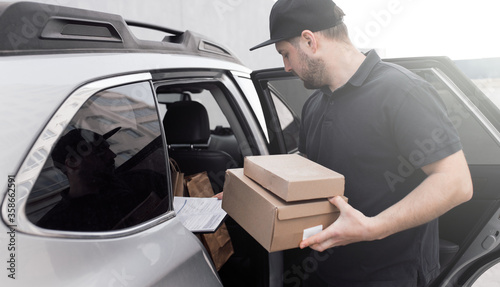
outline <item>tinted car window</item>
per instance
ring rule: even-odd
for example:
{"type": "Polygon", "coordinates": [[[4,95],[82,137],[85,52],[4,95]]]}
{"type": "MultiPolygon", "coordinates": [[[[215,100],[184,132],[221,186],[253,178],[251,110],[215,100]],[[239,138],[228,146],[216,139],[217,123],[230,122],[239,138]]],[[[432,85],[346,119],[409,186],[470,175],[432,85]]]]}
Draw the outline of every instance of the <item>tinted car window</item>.
{"type": "Polygon", "coordinates": [[[270,92],[272,101],[276,110],[282,132],[286,150],[289,153],[293,153],[298,151],[299,130],[302,107],[314,90],[309,90],[304,87],[302,81],[296,78],[291,78],[289,79],[282,79],[269,81],[268,85],[270,92]]]}
{"type": "Polygon", "coordinates": [[[135,225],[162,214],[170,209],[169,195],[167,189],[167,170],[161,131],[153,94],[149,83],[138,83],[130,85],[117,87],[100,92],[88,99],[69,123],[65,131],[53,147],[50,155],[29,197],[26,210],[28,217],[34,224],[47,229],[74,231],[106,231],[124,228],[135,225]]]}

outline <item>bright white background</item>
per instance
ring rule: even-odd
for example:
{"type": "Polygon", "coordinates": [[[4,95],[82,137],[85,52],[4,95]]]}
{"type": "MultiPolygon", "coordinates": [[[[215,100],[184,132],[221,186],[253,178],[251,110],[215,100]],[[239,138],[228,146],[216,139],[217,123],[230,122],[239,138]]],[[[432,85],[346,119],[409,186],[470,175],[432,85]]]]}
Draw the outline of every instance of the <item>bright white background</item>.
{"type": "Polygon", "coordinates": [[[445,0],[372,0],[368,1],[338,0],[336,2],[346,13],[346,22],[351,32],[352,40],[359,46],[380,48],[386,50],[386,56],[392,57],[428,55],[446,55],[453,59],[462,59],[500,57],[500,41],[499,37],[500,19],[499,15],[500,1],[492,0],[459,1],[445,0]]]}
{"type": "Polygon", "coordinates": [[[500,1],[492,0],[459,1],[447,0],[336,0],[337,5],[343,9],[346,15],[345,20],[350,32],[351,39],[357,47],[364,50],[376,48],[382,57],[439,56],[445,55],[454,60],[500,57],[500,41],[498,29],[500,28],[500,1]]]}

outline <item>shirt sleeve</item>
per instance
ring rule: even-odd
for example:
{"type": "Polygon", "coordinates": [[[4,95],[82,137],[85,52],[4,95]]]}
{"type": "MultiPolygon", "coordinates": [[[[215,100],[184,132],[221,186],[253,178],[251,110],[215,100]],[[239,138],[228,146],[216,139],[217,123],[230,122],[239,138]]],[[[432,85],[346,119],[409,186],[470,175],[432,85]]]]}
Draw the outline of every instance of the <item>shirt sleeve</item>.
{"type": "Polygon", "coordinates": [[[445,106],[437,92],[430,84],[412,87],[402,99],[401,103],[395,112],[392,124],[396,143],[401,154],[404,157],[417,168],[419,168],[442,159],[462,149],[458,133],[449,118],[445,106]]]}

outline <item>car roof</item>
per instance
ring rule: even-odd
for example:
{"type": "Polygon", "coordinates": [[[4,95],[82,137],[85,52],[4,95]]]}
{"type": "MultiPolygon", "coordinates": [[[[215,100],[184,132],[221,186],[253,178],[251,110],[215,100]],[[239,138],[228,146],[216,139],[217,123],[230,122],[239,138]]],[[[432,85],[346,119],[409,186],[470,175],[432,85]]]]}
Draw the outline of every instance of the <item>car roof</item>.
{"type": "Polygon", "coordinates": [[[126,21],[119,15],[81,9],[31,2],[20,2],[10,3],[0,2],[0,55],[27,54],[80,53],[141,52],[196,55],[202,57],[215,58],[237,63],[241,63],[227,48],[191,31],[180,31],[164,27],[132,21],[126,21]],[[161,31],[167,34],[162,41],[141,40],[134,36],[128,26],[132,26],[161,31]]]}

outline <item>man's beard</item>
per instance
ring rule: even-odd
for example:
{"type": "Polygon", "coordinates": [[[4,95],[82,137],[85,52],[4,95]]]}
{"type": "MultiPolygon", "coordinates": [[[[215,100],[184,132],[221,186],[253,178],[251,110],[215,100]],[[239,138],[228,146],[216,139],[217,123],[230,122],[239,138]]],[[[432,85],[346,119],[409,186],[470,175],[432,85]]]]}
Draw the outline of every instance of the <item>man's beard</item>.
{"type": "Polygon", "coordinates": [[[308,58],[306,54],[300,49],[298,51],[298,55],[302,63],[303,63],[302,68],[302,75],[298,77],[300,77],[303,82],[306,89],[318,89],[326,85],[326,81],[324,79],[324,74],[325,64],[323,60],[319,59],[314,60],[310,58],[308,58]]]}

